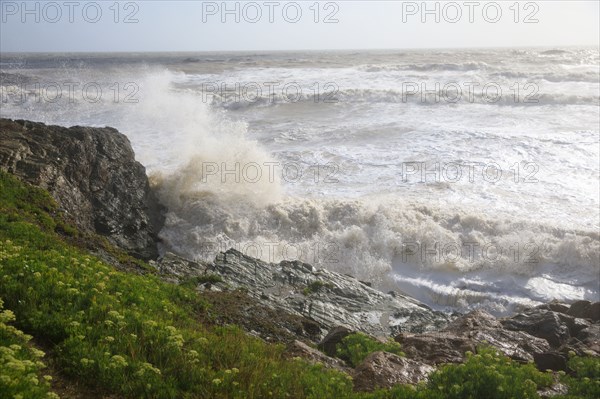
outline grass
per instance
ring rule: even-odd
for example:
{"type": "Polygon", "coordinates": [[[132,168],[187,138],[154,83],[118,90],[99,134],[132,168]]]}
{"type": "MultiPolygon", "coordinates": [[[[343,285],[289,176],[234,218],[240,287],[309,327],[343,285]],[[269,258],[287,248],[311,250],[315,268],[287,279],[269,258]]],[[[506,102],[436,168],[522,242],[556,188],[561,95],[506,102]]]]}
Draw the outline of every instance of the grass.
{"type": "MultiPolygon", "coordinates": [[[[0,391],[3,397],[20,399],[55,398],[50,380],[44,376],[44,362],[50,363],[60,379],[96,392],[100,396],[131,398],[250,398],[378,399],[385,398],[424,398],[428,399],[480,397],[499,398],[511,397],[535,397],[534,389],[547,385],[551,375],[537,371],[530,365],[520,365],[496,354],[492,351],[470,356],[464,364],[444,366],[432,375],[429,383],[416,386],[403,386],[373,393],[354,393],[351,379],[348,375],[297,359],[286,359],[283,346],[270,344],[248,335],[235,325],[215,326],[202,322],[217,316],[204,295],[195,291],[196,281],[181,285],[168,284],[152,273],[143,262],[131,261],[133,273],[117,269],[87,252],[89,246],[107,248],[127,263],[131,260],[127,256],[92,236],[86,236],[69,225],[62,217],[56,205],[45,191],[23,184],[6,173],[0,172],[0,299],[3,303],[0,309],[0,391]],[[32,343],[44,348],[45,357],[32,343]]],[[[572,390],[570,398],[587,398],[596,392],[599,379],[597,358],[570,361],[576,372],[563,378],[572,390]]],[[[354,364],[366,353],[376,349],[394,351],[399,348],[373,347],[371,340],[360,336],[349,340],[348,355],[354,364]]]]}

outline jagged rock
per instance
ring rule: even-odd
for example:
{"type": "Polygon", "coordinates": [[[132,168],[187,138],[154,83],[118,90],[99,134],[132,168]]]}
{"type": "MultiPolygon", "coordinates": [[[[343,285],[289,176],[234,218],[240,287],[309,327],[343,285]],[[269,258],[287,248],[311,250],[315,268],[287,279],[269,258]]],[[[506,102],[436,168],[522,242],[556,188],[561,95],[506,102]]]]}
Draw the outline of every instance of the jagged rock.
{"type": "Polygon", "coordinates": [[[547,353],[534,354],[534,360],[537,367],[540,370],[567,371],[567,359],[565,355],[561,353],[557,352],[545,352],[547,353]]]}
{"type": "Polygon", "coordinates": [[[19,120],[0,119],[0,169],[13,174],[27,182],[47,190],[57,202],[67,218],[83,231],[94,232],[107,237],[110,242],[135,256],[145,259],[155,259],[158,254],[156,244],[157,236],[162,224],[161,208],[150,188],[144,167],[136,161],[129,141],[126,136],[111,128],[73,127],[69,128],[19,120]]]}
{"type": "Polygon", "coordinates": [[[176,277],[178,279],[183,279],[189,277],[201,276],[206,273],[209,267],[207,263],[199,261],[194,262],[178,256],[167,251],[155,264],[159,272],[164,275],[176,277]]]}
{"type": "Polygon", "coordinates": [[[207,291],[202,292],[202,299],[211,305],[211,316],[207,322],[221,325],[234,324],[266,341],[283,343],[287,344],[296,340],[316,342],[322,337],[322,329],[317,323],[304,317],[274,308],[240,290],[225,290],[221,292],[207,291]]]}
{"type": "Polygon", "coordinates": [[[467,351],[476,352],[476,343],[470,338],[460,336],[450,333],[437,333],[417,334],[403,333],[395,337],[396,341],[401,344],[403,351],[408,358],[421,361],[427,364],[459,363],[463,361],[467,351]]]}
{"type": "Polygon", "coordinates": [[[557,313],[559,318],[567,327],[569,331],[570,336],[576,337],[580,332],[582,330],[590,326],[591,324],[590,322],[584,319],[571,316],[567,314],[557,313]]]}
{"type": "Polygon", "coordinates": [[[561,383],[557,382],[551,386],[538,391],[537,392],[541,399],[549,399],[555,397],[559,395],[566,395],[568,392],[568,387],[561,383]]]}
{"type": "Polygon", "coordinates": [[[464,361],[466,351],[475,352],[478,346],[487,345],[494,347],[507,356],[519,361],[532,361],[534,354],[547,352],[551,348],[546,340],[532,336],[522,331],[510,331],[505,329],[495,317],[482,310],[475,310],[466,315],[457,318],[438,333],[430,333],[413,335],[401,334],[395,338],[402,346],[408,357],[423,361],[429,364],[452,363],[464,361]]]}
{"type": "Polygon", "coordinates": [[[318,350],[309,346],[301,341],[296,340],[287,346],[286,355],[289,357],[300,357],[312,363],[320,363],[327,367],[342,371],[349,372],[348,368],[342,360],[336,358],[330,357],[318,350]]]}
{"type": "Polygon", "coordinates": [[[319,344],[318,346],[323,352],[329,356],[336,356],[337,350],[337,344],[341,342],[344,338],[352,333],[352,331],[345,327],[341,326],[337,326],[329,331],[327,334],[319,344]]]}
{"type": "Polygon", "coordinates": [[[465,315],[458,317],[446,326],[443,331],[462,333],[476,329],[483,328],[503,328],[502,324],[492,315],[482,310],[475,310],[465,315]]]}
{"type": "Polygon", "coordinates": [[[545,304],[543,304],[536,307],[536,309],[550,310],[558,313],[562,313],[566,314],[569,310],[570,306],[564,303],[559,302],[555,300],[545,304]]]}
{"type": "Polygon", "coordinates": [[[595,322],[599,322],[600,320],[600,302],[596,302],[592,304],[590,310],[591,316],[591,320],[595,322]]]}
{"type": "Polygon", "coordinates": [[[600,321],[600,302],[593,303],[585,300],[580,300],[582,301],[577,301],[572,304],[568,312],[568,314],[574,317],[588,319],[595,321],[600,321]]]}
{"type": "Polygon", "coordinates": [[[429,374],[435,369],[426,364],[385,352],[375,352],[367,356],[361,364],[355,369],[353,377],[355,390],[360,391],[372,391],[378,388],[390,388],[398,384],[415,384],[426,379],[429,374]]]}
{"type": "Polygon", "coordinates": [[[520,331],[513,331],[502,329],[482,329],[473,331],[470,335],[479,345],[489,345],[496,348],[503,354],[515,360],[525,362],[531,361],[536,353],[542,353],[550,350],[550,346],[547,340],[533,336],[527,333],[520,331]]]}
{"type": "Polygon", "coordinates": [[[363,284],[353,277],[322,269],[316,270],[310,265],[297,261],[283,261],[278,264],[269,263],[247,256],[236,250],[232,249],[218,255],[210,270],[221,275],[224,281],[233,288],[243,288],[252,296],[257,298],[269,306],[276,308],[314,320],[326,330],[339,326],[345,326],[351,330],[363,332],[372,336],[391,336],[401,331],[419,332],[437,329],[445,325],[449,319],[443,313],[434,311],[412,298],[398,294],[394,297],[363,284]]]}
{"type": "Polygon", "coordinates": [[[516,331],[523,331],[531,335],[541,338],[546,339],[552,347],[558,348],[570,338],[569,330],[566,324],[562,322],[557,312],[535,309],[500,321],[505,329],[516,331]]]}
{"type": "Polygon", "coordinates": [[[492,315],[482,310],[476,310],[457,318],[444,329],[469,338],[477,345],[489,345],[496,348],[505,355],[519,361],[532,361],[534,354],[548,351],[550,347],[546,340],[532,336],[522,331],[510,331],[505,329],[501,322],[492,315]]]}
{"type": "Polygon", "coordinates": [[[581,330],[577,336],[577,339],[583,343],[586,347],[600,354],[600,324],[594,324],[582,330],[581,330]]]}

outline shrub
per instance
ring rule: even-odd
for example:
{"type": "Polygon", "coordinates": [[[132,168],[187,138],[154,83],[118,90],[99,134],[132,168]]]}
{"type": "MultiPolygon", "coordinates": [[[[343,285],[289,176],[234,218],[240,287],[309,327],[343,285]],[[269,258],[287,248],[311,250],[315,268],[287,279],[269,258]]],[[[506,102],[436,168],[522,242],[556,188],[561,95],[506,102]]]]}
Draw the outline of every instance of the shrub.
{"type": "Polygon", "coordinates": [[[371,353],[379,351],[383,351],[395,354],[400,356],[404,356],[404,354],[401,350],[400,344],[390,339],[388,342],[384,343],[378,341],[362,333],[354,333],[345,337],[337,346],[337,356],[344,360],[353,367],[357,366],[371,353]]]}
{"type": "Polygon", "coordinates": [[[3,302],[0,298],[0,391],[3,397],[12,398],[45,399],[58,398],[55,394],[49,391],[51,376],[40,377],[41,371],[45,366],[40,359],[44,356],[43,352],[29,345],[31,337],[9,324],[15,321],[15,314],[9,310],[3,310],[3,302]]]}
{"type": "Polygon", "coordinates": [[[486,348],[480,348],[476,355],[467,352],[467,358],[464,364],[443,366],[437,371],[431,375],[428,384],[429,396],[426,398],[439,399],[483,398],[490,399],[503,399],[518,398],[527,399],[540,398],[536,391],[542,387],[550,386],[554,380],[551,374],[538,371],[532,363],[522,365],[504,356],[499,355],[494,349],[486,348]]]}
{"type": "Polygon", "coordinates": [[[561,372],[561,381],[567,385],[568,389],[568,395],[557,397],[567,399],[595,399],[600,397],[600,358],[588,357],[579,357],[572,354],[568,362],[568,366],[573,372],[572,376],[561,372]]]}

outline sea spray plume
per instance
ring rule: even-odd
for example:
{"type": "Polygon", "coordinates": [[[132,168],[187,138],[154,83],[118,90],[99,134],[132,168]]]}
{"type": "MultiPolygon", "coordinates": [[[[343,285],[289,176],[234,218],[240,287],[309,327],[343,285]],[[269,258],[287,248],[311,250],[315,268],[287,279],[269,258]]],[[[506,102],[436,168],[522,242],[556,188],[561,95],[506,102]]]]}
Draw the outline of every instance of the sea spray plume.
{"type": "MultiPolygon", "coordinates": [[[[234,122],[226,112],[203,102],[198,93],[176,87],[172,84],[183,77],[171,71],[151,71],[140,82],[140,104],[124,123],[128,134],[149,136],[144,140],[131,140],[140,143],[135,151],[142,155],[151,172],[162,201],[169,209],[166,225],[161,234],[166,249],[194,258],[213,259],[217,252],[233,247],[249,255],[273,262],[285,259],[299,259],[320,267],[351,274],[382,289],[401,289],[431,304],[464,308],[483,306],[497,313],[507,312],[515,305],[530,305],[557,297],[564,300],[597,297],[599,239],[597,234],[548,226],[544,222],[489,215],[484,206],[459,209],[433,199],[378,195],[351,200],[319,195],[290,195],[289,182],[281,178],[281,169],[271,176],[264,167],[262,178],[256,182],[241,175],[222,175],[220,171],[252,163],[285,162],[271,156],[261,145],[248,137],[247,126],[241,122],[234,122]],[[436,247],[492,248],[488,256],[471,258],[466,252],[455,258],[451,254],[432,256],[426,253],[436,247]],[[518,262],[514,258],[515,243],[520,251],[518,262]],[[497,257],[494,253],[493,245],[504,250],[497,257]],[[418,252],[412,256],[406,255],[416,247],[418,252]],[[535,262],[524,262],[524,257],[531,257],[535,262]]],[[[340,170],[342,180],[348,171],[340,170]]]]}

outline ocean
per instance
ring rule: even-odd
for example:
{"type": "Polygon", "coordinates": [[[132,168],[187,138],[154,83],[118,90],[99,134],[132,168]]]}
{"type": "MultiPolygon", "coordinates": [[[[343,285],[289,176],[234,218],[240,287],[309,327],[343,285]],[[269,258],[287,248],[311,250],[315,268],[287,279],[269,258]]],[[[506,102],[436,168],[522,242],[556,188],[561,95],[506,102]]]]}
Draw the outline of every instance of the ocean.
{"type": "Polygon", "coordinates": [[[600,65],[598,48],[494,49],[213,53],[5,54],[0,57],[0,116],[63,125],[112,126],[127,136],[168,211],[161,237],[161,250],[207,261],[230,247],[270,262],[295,259],[372,282],[378,289],[402,291],[437,309],[451,312],[482,308],[500,315],[548,301],[600,300],[600,65]]]}

